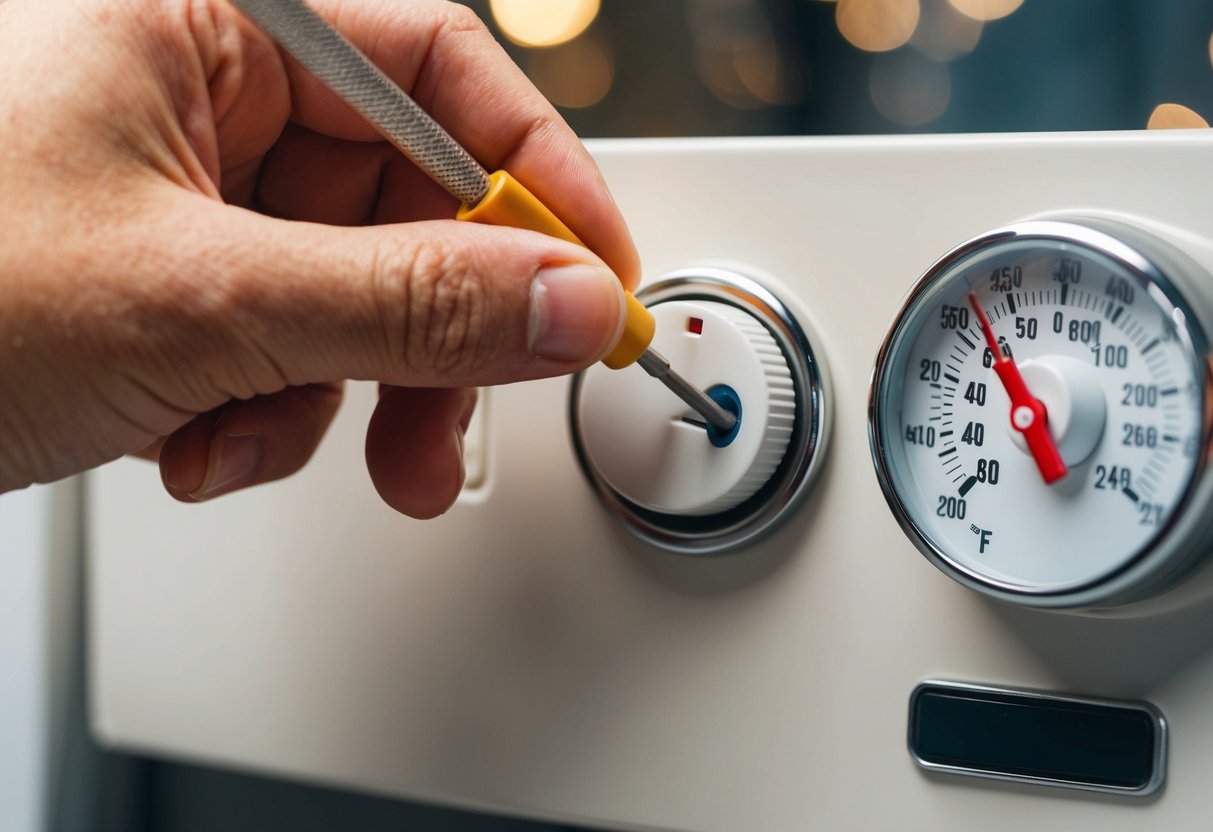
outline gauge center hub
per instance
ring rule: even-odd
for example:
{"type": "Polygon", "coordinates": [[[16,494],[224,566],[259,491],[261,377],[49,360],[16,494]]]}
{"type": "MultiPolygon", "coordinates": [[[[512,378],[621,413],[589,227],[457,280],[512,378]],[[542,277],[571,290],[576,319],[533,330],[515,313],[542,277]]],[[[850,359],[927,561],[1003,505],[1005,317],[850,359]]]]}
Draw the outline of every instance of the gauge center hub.
{"type": "MultiPolygon", "coordinates": [[[[1080,464],[1091,456],[1103,435],[1107,418],[1107,409],[1104,392],[1093,367],[1069,356],[1046,355],[1018,363],[1020,371],[1029,388],[1045,407],[1049,431],[1066,465],[1070,468],[1080,464]]],[[[1011,423],[1019,417],[1017,411],[1006,424],[1006,429],[1015,447],[1024,454],[1032,454],[1022,432],[1011,423]]]]}

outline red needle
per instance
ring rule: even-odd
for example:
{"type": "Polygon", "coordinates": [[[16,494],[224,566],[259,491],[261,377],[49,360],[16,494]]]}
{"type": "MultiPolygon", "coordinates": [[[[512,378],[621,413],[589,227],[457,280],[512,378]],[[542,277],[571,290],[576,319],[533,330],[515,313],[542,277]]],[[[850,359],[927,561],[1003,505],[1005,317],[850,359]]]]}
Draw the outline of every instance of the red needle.
{"type": "Polygon", "coordinates": [[[1046,408],[1042,402],[1031,394],[1015,362],[1003,354],[997,342],[990,323],[981,306],[975,292],[970,291],[969,299],[993,357],[993,368],[1003,385],[1011,401],[1010,419],[1013,428],[1021,433],[1046,484],[1050,484],[1066,476],[1068,470],[1048,429],[1046,408]]]}

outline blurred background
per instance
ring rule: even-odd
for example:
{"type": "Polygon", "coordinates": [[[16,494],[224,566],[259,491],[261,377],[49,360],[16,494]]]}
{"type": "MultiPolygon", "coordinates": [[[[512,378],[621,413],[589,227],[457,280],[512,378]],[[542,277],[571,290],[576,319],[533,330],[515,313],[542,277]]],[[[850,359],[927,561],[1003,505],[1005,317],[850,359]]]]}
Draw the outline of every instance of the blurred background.
{"type": "MultiPolygon", "coordinates": [[[[1147,127],[1204,126],[1213,115],[1213,3],[1208,0],[468,0],[521,67],[583,137],[733,136],[1138,129],[1147,127]]],[[[33,489],[0,498],[0,525],[7,536],[0,572],[0,830],[39,832],[210,832],[434,830],[438,832],[566,832],[574,828],[432,807],[98,749],[86,729],[80,588],[61,578],[81,565],[57,563],[47,555],[46,530],[65,527],[48,521],[50,489],[33,489]]]]}
{"type": "MultiPolygon", "coordinates": [[[[1206,119],[1213,118],[1213,3],[1203,0],[700,0],[475,0],[469,3],[488,23],[519,65],[583,137],[680,136],[1144,129],[1159,104],[1179,105],[1206,119]]],[[[1166,107],[1156,120],[1183,114],[1166,107]]]]}

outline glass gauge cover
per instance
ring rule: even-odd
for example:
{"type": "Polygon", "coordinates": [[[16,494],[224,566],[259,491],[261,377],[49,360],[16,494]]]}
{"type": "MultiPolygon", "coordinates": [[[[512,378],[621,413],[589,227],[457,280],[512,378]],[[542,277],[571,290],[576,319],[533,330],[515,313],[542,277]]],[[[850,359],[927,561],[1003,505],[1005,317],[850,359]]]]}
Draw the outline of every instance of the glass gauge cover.
{"type": "Polygon", "coordinates": [[[1174,251],[1165,269],[1153,253],[1167,248],[1129,227],[1045,221],[1023,223],[967,242],[938,262],[911,292],[879,354],[869,412],[873,453],[882,488],[900,522],[920,550],[952,577],[989,594],[1028,605],[1064,607],[1122,603],[1149,595],[1174,582],[1205,556],[1207,524],[1179,526],[1203,474],[1208,367],[1204,335],[1174,276],[1176,262],[1191,281],[1195,266],[1174,251]],[[1062,460],[1053,482],[1029,431],[1024,394],[1043,405],[1048,448],[1062,460]],[[1027,394],[1004,376],[1015,369],[1027,394]]]}

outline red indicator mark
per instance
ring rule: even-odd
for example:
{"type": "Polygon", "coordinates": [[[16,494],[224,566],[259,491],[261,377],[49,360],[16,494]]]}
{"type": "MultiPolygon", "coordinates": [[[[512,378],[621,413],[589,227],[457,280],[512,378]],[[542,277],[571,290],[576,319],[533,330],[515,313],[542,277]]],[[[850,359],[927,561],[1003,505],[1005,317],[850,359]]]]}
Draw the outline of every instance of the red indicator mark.
{"type": "Polygon", "coordinates": [[[703,328],[703,319],[695,317],[690,317],[687,321],[687,331],[692,334],[697,336],[702,334],[703,328]]]}
{"type": "Polygon", "coordinates": [[[969,299],[993,358],[993,369],[1005,388],[1011,403],[1010,420],[1014,429],[1022,434],[1045,483],[1050,484],[1064,477],[1068,471],[1048,430],[1046,409],[1043,403],[1031,394],[1015,362],[1005,356],[1000,349],[989,321],[981,306],[975,293],[970,291],[969,299]]]}

